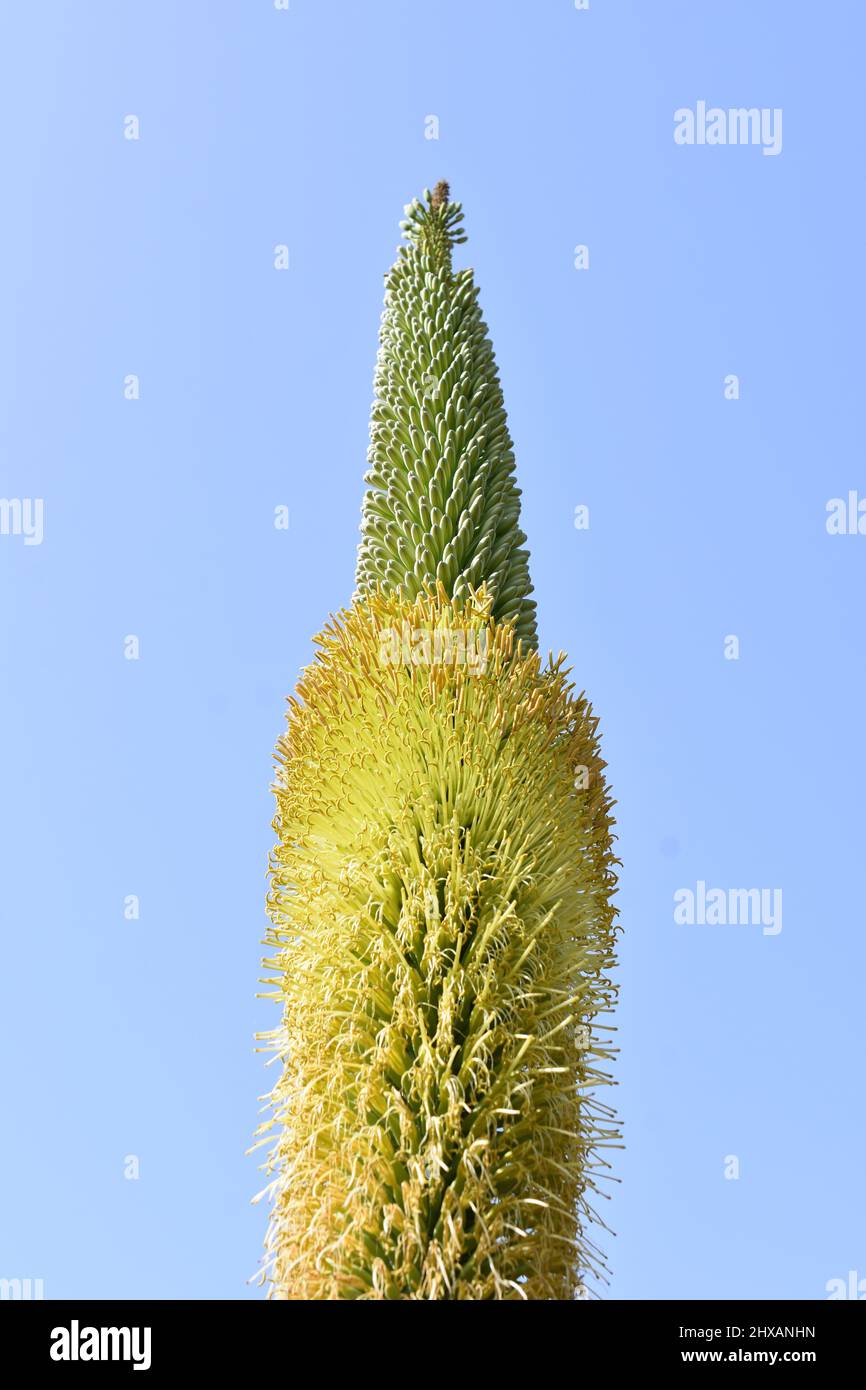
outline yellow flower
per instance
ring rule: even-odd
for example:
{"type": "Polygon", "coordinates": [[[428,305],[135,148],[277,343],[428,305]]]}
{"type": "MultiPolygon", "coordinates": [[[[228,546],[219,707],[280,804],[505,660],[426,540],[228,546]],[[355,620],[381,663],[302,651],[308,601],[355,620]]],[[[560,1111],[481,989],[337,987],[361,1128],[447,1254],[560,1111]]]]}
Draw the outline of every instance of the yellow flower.
{"type": "Polygon", "coordinates": [[[258,1142],[271,1145],[267,1163],[271,1209],[266,1270],[272,1297],[295,1299],[559,1299],[576,1297],[586,1276],[600,1272],[600,1258],[585,1234],[605,1149],[619,1138],[611,1111],[594,1097],[612,1050],[599,1019],[614,1002],[614,874],[610,807],[592,710],[569,682],[562,656],[543,670],[538,653],[516,642],[514,621],[496,621],[486,594],[450,600],[441,586],[410,599],[376,590],[333,619],[318,638],[318,654],[301,678],[277,752],[277,844],[272,858],[267,969],[283,1019],[266,1039],[282,1068],[258,1142]]]}

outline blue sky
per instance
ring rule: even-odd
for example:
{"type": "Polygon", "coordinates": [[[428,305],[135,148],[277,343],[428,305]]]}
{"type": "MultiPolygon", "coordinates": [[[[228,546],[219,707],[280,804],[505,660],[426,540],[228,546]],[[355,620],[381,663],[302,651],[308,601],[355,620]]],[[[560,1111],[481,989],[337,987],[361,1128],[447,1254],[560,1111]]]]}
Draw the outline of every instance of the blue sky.
{"type": "Polygon", "coordinates": [[[288,693],[324,619],[351,595],[383,274],[393,256],[404,202],[442,176],[464,204],[469,238],[459,262],[474,265],[499,363],[516,451],[543,648],[564,649],[601,718],[622,855],[618,1105],[628,1138],[607,1215],[612,1297],[825,1297],[828,1280],[865,1272],[863,1066],[864,536],[827,534],[827,501],[866,489],[863,449],[862,59],[866,14],[853,2],[618,0],[414,4],[197,0],[7,5],[0,26],[0,151],[6,210],[0,231],[0,498],[44,501],[42,544],[0,533],[1,1034],[0,1277],[43,1278],[46,1297],[251,1297],[266,1214],[248,1203],[260,1180],[246,1149],[268,1079],[251,1037],[273,1019],[256,996],[271,815],[271,755],[288,693]],[[698,105],[783,111],[783,149],[675,144],[674,112],[698,105]],[[673,894],[697,886],[781,889],[784,926],[676,924],[673,894]],[[575,270],[575,246],[589,247],[589,270],[575,270]],[[576,506],[589,507],[589,530],[574,528],[576,506]],[[289,247],[289,270],[273,268],[279,244],[289,247]],[[124,398],[128,375],[139,376],[140,399],[124,398]],[[123,138],[128,115],[139,118],[139,140],[123,138]]]}

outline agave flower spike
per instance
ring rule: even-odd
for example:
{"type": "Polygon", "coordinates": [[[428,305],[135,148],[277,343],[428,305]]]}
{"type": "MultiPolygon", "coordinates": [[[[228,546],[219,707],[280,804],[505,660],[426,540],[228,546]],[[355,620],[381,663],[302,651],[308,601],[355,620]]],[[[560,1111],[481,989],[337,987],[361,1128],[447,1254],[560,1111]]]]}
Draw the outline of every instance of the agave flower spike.
{"type": "Polygon", "coordinates": [[[406,209],[405,244],[386,281],[355,598],[319,634],[315,658],[301,676],[278,747],[266,980],[283,1011],[277,1029],[262,1035],[281,1067],[257,1141],[270,1145],[266,1166],[271,1204],[264,1273],[272,1297],[286,1299],[558,1299],[579,1297],[606,1268],[588,1233],[609,1147],[619,1144],[615,1116],[597,1097],[613,1053],[601,1017],[613,1007],[616,924],[612,811],[592,708],[570,681],[564,657],[541,664],[511,447],[495,362],[470,271],[452,269],[452,249],[464,240],[461,209],[442,183],[406,209]]]}

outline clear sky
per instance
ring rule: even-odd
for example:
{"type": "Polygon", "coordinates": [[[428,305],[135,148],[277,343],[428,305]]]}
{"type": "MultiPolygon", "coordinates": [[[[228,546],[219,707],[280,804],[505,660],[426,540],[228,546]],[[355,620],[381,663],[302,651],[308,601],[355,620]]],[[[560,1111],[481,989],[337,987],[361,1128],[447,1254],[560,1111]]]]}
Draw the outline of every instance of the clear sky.
{"type": "Polygon", "coordinates": [[[0,27],[0,498],[43,503],[41,544],[9,506],[0,540],[1,917],[0,1277],[43,1278],[46,1296],[251,1297],[265,1222],[255,1158],[244,1156],[269,1079],[251,1036],[273,1022],[272,1007],[256,1000],[271,814],[271,756],[289,691],[323,620],[351,595],[383,274],[392,258],[404,202],[442,176],[464,203],[469,242],[457,255],[475,267],[502,377],[516,451],[543,647],[566,650],[602,721],[622,854],[618,1104],[628,1140],[607,1214],[612,1297],[825,1297],[828,1280],[866,1274],[864,1211],[864,536],[827,533],[827,501],[866,491],[862,407],[864,302],[862,88],[866,11],[856,0],[590,0],[441,0],[437,3],[274,0],[47,0],[4,6],[0,27]],[[782,890],[782,926],[677,924],[674,894],[698,887],[782,890]],[[782,110],[782,147],[675,143],[675,111],[782,110]]]}

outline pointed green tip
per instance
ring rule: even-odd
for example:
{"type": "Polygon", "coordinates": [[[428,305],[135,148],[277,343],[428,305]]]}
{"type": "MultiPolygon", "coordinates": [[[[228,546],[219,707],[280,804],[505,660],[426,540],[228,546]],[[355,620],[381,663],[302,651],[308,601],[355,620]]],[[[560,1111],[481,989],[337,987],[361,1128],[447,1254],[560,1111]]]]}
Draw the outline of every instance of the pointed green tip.
{"type": "Polygon", "coordinates": [[[364,500],[356,574],[358,593],[367,593],[381,583],[389,591],[400,589],[411,597],[440,581],[450,596],[462,600],[485,584],[492,598],[495,619],[516,621],[515,635],[529,647],[537,646],[535,614],[524,533],[519,527],[520,493],[515,480],[514,455],[494,356],[471,271],[452,270],[452,245],[464,241],[461,204],[451,200],[450,187],[444,180],[408,205],[402,227],[406,240],[386,278],[386,295],[379,341],[364,500]]]}
{"type": "Polygon", "coordinates": [[[466,235],[463,229],[463,215],[462,204],[451,200],[448,181],[439,180],[432,191],[425,189],[421,199],[416,198],[404,208],[405,216],[400,225],[404,238],[422,254],[430,255],[437,261],[450,259],[451,247],[466,241],[466,235]]]}

